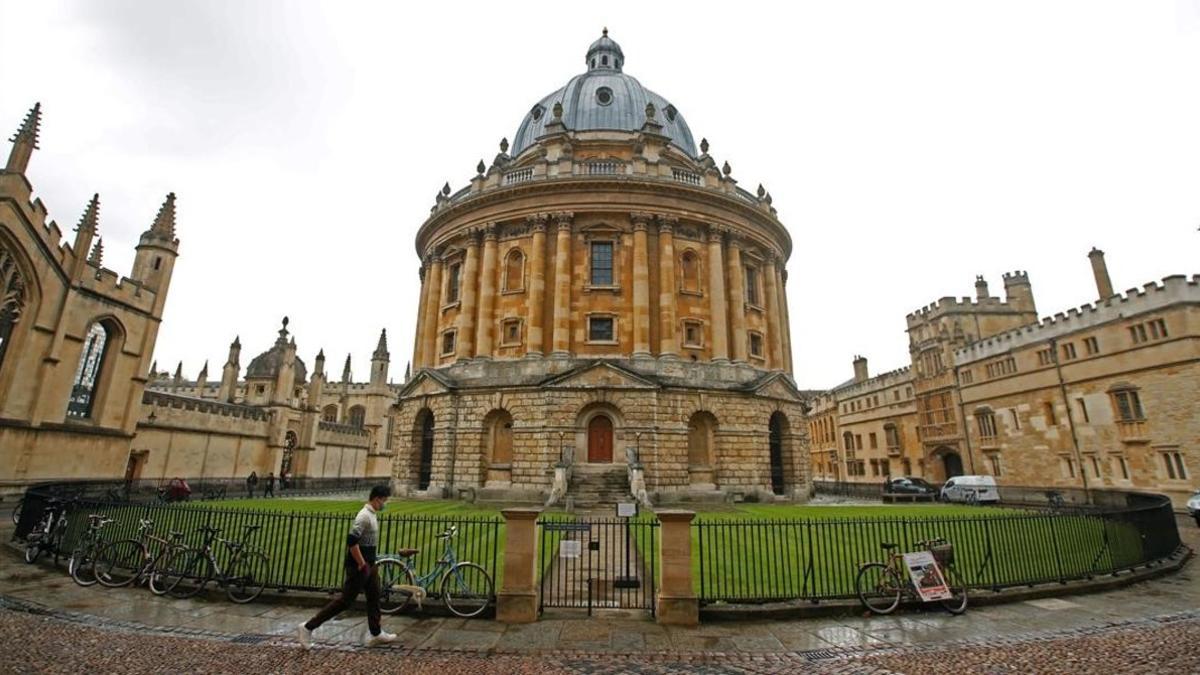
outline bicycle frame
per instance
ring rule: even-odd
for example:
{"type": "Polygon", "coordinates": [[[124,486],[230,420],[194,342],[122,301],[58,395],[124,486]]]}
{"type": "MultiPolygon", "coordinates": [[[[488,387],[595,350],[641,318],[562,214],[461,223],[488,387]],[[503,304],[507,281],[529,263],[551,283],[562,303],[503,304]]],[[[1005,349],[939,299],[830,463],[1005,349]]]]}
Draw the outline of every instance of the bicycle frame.
{"type": "Polygon", "coordinates": [[[425,574],[419,575],[409,562],[410,558],[398,558],[391,556],[386,556],[398,561],[405,569],[413,573],[415,585],[422,587],[428,592],[433,590],[440,579],[455,565],[459,562],[451,541],[448,537],[442,556],[434,563],[434,567],[425,574]]]}

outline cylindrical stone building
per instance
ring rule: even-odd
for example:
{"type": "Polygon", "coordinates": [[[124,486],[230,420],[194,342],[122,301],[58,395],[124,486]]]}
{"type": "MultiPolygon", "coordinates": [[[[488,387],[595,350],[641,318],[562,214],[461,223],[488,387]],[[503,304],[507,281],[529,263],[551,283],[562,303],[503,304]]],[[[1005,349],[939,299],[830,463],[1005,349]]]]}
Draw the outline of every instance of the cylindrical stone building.
{"type": "Polygon", "coordinates": [[[405,492],[455,496],[471,488],[482,498],[544,500],[573,494],[579,502],[610,502],[644,486],[652,502],[725,497],[724,493],[795,496],[808,493],[803,411],[792,378],[785,264],[793,244],[761,186],[755,195],[737,186],[727,163],[719,168],[702,140],[698,151],[681,111],[625,73],[622,49],[605,34],[586,51],[586,71],[532,105],[512,141],[460,191],[444,187],[415,241],[422,263],[413,373],[397,402],[394,472],[396,487],[405,492]]]}

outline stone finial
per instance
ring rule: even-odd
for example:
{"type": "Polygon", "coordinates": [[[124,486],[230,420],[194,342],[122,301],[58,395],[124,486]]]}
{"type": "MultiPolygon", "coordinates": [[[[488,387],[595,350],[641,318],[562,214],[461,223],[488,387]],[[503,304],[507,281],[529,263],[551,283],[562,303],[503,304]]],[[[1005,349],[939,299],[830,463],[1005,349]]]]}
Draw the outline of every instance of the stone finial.
{"type": "Polygon", "coordinates": [[[656,115],[656,108],[652,102],[647,102],[645,109],[645,115],[648,121],[654,119],[656,115]]]}
{"type": "Polygon", "coordinates": [[[451,189],[447,181],[442,188],[441,194],[448,197],[450,195],[451,189]]]}
{"type": "Polygon", "coordinates": [[[730,176],[732,171],[731,166],[728,161],[725,161],[722,168],[722,173],[726,176],[730,176]]]}
{"type": "Polygon", "coordinates": [[[381,359],[385,360],[389,358],[387,343],[386,327],[381,332],[376,349],[373,355],[374,359],[381,359]]]}
{"type": "Polygon", "coordinates": [[[178,382],[182,381],[182,361],[180,361],[177,366],[174,376],[174,381],[178,382]]]}
{"type": "Polygon", "coordinates": [[[349,382],[351,375],[351,355],[347,354],[344,366],[343,373],[342,377],[344,382],[349,382]]]}
{"type": "Polygon", "coordinates": [[[235,340],[230,344],[231,348],[236,348],[240,349],[241,346],[240,341],[240,336],[235,335],[235,340]]]}
{"type": "Polygon", "coordinates": [[[553,117],[557,120],[561,120],[563,112],[563,107],[561,102],[556,102],[552,108],[552,113],[553,117]]]}
{"type": "Polygon", "coordinates": [[[602,35],[603,37],[607,37],[608,35],[608,30],[606,26],[604,28],[603,26],[602,35]]]}
{"type": "Polygon", "coordinates": [[[208,375],[208,367],[209,363],[207,359],[203,365],[202,369],[200,370],[199,377],[201,379],[206,379],[208,375]]]}
{"type": "Polygon", "coordinates": [[[406,365],[404,377],[404,381],[406,382],[410,379],[411,373],[411,362],[407,362],[406,365]]]}
{"type": "Polygon", "coordinates": [[[760,183],[757,188],[757,196],[761,199],[765,197],[766,193],[764,186],[760,183]]]}
{"type": "Polygon", "coordinates": [[[486,165],[482,159],[478,163],[476,168],[477,170],[477,174],[481,175],[485,173],[486,169],[486,165]]]}
{"type": "Polygon", "coordinates": [[[157,362],[155,359],[152,363],[149,374],[149,378],[152,380],[156,379],[158,375],[157,362]]]}
{"type": "Polygon", "coordinates": [[[14,143],[27,143],[31,148],[38,149],[38,136],[40,129],[40,102],[35,102],[34,106],[30,109],[16,133],[9,140],[14,143]]]}
{"type": "Polygon", "coordinates": [[[99,206],[98,193],[94,194],[81,218],[76,230],[81,231],[86,230],[95,233],[98,231],[98,210],[99,206]]]}
{"type": "Polygon", "coordinates": [[[102,238],[97,238],[96,242],[92,249],[87,262],[91,265],[98,267],[102,266],[103,247],[102,238]]]}
{"type": "Polygon", "coordinates": [[[175,193],[171,192],[167,196],[157,215],[149,231],[166,239],[174,239],[175,235],[176,217],[176,210],[175,205],[176,197],[175,193]]]}
{"type": "Polygon", "coordinates": [[[507,153],[509,147],[509,143],[506,137],[501,139],[499,146],[501,153],[507,153]]]}
{"type": "Polygon", "coordinates": [[[706,138],[701,138],[700,148],[702,153],[707,155],[709,148],[709,143],[706,138]]]}

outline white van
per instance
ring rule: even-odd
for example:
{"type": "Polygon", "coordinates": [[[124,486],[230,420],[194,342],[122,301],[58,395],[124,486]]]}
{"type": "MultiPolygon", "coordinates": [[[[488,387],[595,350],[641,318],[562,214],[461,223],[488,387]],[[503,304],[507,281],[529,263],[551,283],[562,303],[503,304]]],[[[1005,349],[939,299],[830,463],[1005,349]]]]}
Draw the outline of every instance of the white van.
{"type": "Polygon", "coordinates": [[[942,487],[940,495],[942,501],[951,502],[963,502],[994,503],[1000,501],[996,482],[993,476],[987,475],[965,475],[951,478],[946,481],[942,487]]]}

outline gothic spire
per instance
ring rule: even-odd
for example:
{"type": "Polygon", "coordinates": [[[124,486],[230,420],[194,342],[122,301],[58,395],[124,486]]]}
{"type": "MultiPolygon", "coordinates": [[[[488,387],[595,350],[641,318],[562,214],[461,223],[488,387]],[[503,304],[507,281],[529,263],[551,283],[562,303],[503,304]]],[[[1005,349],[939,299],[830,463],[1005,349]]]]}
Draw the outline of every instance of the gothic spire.
{"type": "Polygon", "coordinates": [[[86,230],[94,234],[98,232],[98,212],[99,204],[98,193],[95,193],[91,199],[75,230],[82,231],[86,230]]]}
{"type": "Polygon", "coordinates": [[[376,360],[387,360],[391,357],[388,351],[387,343],[386,328],[382,330],[376,349],[373,354],[373,358],[376,360]]]}
{"type": "Polygon", "coordinates": [[[349,382],[351,378],[351,358],[350,354],[347,354],[343,371],[342,378],[344,382],[349,382]]]}
{"type": "Polygon", "coordinates": [[[92,249],[87,262],[96,267],[101,267],[102,265],[103,246],[102,237],[97,239],[92,249]]]}
{"type": "Polygon", "coordinates": [[[208,374],[208,360],[206,360],[199,374],[199,379],[206,379],[208,374]]]}
{"type": "Polygon", "coordinates": [[[150,229],[146,234],[150,235],[154,238],[167,240],[170,241],[175,239],[175,222],[176,216],[175,201],[176,197],[174,192],[168,194],[155,219],[150,229]]]}
{"type": "Polygon", "coordinates": [[[26,169],[33,150],[38,148],[38,136],[40,124],[40,102],[34,105],[15,134],[10,140],[13,144],[5,171],[19,173],[24,173],[26,169]]]}

